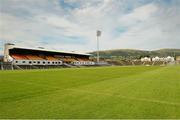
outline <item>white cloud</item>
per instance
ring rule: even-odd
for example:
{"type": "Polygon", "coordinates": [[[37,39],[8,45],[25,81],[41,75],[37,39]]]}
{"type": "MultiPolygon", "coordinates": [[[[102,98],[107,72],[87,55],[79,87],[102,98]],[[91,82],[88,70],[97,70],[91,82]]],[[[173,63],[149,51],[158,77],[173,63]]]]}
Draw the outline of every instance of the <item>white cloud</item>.
{"type": "Polygon", "coordinates": [[[134,12],[129,15],[126,15],[124,19],[123,20],[124,25],[129,27],[128,31],[122,36],[116,39],[118,40],[115,41],[127,41],[123,43],[124,47],[146,49],[150,49],[169,48],[173,47],[175,48],[179,48],[180,40],[178,36],[178,32],[180,32],[180,30],[177,26],[180,22],[179,23],[180,17],[179,12],[176,11],[173,7],[168,9],[164,8],[151,4],[150,5],[144,6],[140,8],[137,8],[134,12]],[[149,8],[150,10],[146,13],[150,13],[148,14],[138,14],[142,11],[148,11],[149,8]],[[173,15],[175,11],[176,13],[177,14],[173,15]],[[174,17],[169,17],[172,16],[174,17]]]}
{"type": "Polygon", "coordinates": [[[139,23],[137,22],[142,22],[147,20],[151,18],[155,12],[157,12],[158,9],[157,6],[152,3],[150,4],[149,4],[139,7],[135,9],[130,13],[126,15],[121,16],[119,19],[119,23],[124,25],[125,26],[134,26],[132,25],[139,23]]]}

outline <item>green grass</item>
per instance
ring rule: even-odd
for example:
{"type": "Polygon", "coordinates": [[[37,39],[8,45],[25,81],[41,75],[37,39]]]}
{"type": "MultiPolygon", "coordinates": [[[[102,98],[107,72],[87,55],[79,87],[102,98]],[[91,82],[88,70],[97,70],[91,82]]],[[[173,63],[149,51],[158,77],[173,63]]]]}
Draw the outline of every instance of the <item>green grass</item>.
{"type": "Polygon", "coordinates": [[[180,66],[158,67],[146,67],[141,66],[137,67],[113,67],[91,68],[67,69],[39,70],[11,71],[0,71],[0,118],[180,118],[180,66]]]}

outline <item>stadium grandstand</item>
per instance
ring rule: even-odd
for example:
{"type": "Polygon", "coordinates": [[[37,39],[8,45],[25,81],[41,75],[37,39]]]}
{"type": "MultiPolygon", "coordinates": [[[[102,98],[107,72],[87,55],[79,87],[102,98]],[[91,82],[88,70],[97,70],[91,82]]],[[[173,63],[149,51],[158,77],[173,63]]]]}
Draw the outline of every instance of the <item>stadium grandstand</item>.
{"type": "Polygon", "coordinates": [[[82,53],[72,52],[59,51],[53,50],[49,50],[42,48],[33,48],[19,47],[13,44],[7,43],[6,45],[5,43],[4,56],[4,62],[6,63],[10,63],[14,66],[21,68],[25,66],[34,66],[35,68],[41,66],[70,66],[68,67],[75,66],[89,66],[96,65],[94,64],[96,63],[89,59],[91,55],[91,54],[82,53]]]}

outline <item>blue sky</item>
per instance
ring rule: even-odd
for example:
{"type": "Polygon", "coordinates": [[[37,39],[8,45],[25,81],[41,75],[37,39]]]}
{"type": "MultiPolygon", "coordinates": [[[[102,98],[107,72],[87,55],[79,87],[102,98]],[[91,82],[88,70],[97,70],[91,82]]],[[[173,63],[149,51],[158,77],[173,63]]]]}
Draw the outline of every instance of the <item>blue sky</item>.
{"type": "Polygon", "coordinates": [[[34,47],[42,46],[49,49],[67,50],[74,51],[91,51],[96,50],[96,30],[102,30],[102,35],[100,39],[100,49],[113,49],[124,48],[141,49],[150,50],[164,48],[180,48],[180,0],[0,0],[0,43],[1,47],[0,50],[2,54],[2,45],[4,40],[21,46],[34,47]]]}

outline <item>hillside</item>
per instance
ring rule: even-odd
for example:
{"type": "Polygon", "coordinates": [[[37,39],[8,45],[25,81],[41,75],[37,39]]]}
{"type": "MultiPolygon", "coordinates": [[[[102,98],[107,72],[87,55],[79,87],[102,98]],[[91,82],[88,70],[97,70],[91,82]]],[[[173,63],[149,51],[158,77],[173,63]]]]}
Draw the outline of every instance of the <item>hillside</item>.
{"type": "MultiPolygon", "coordinates": [[[[103,58],[138,58],[146,56],[154,57],[157,56],[163,57],[172,56],[180,56],[180,49],[163,49],[151,51],[140,50],[130,49],[117,49],[115,50],[108,50],[100,51],[100,56],[103,58]]],[[[96,51],[91,53],[92,54],[95,56],[96,56],[96,51]]]]}

